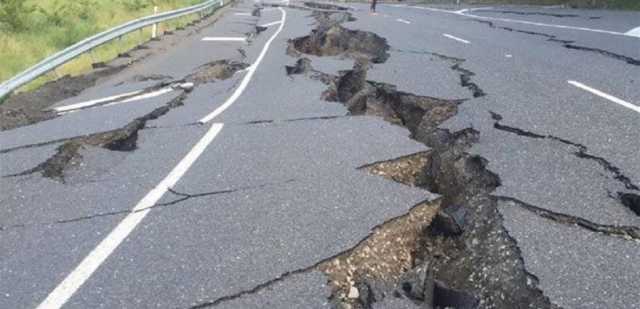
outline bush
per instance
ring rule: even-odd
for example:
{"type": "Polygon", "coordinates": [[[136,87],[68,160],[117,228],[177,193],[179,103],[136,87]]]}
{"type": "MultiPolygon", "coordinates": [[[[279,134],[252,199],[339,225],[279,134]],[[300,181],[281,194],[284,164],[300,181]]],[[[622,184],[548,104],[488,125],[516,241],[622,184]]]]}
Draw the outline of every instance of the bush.
{"type": "Polygon", "coordinates": [[[93,15],[94,11],[93,10],[96,4],[94,1],[88,0],[69,1],[65,0],[55,0],[49,9],[38,8],[38,12],[45,16],[47,24],[57,26],[61,26],[67,24],[75,24],[74,20],[77,19],[85,21],[89,20],[93,15]]]}
{"type": "Polygon", "coordinates": [[[6,28],[10,31],[19,32],[27,30],[30,25],[30,15],[37,9],[33,6],[27,5],[25,0],[2,0],[2,5],[0,5],[0,26],[6,28]]]}
{"type": "Polygon", "coordinates": [[[145,0],[123,0],[119,2],[128,10],[133,11],[139,11],[153,4],[151,1],[145,0]]]}

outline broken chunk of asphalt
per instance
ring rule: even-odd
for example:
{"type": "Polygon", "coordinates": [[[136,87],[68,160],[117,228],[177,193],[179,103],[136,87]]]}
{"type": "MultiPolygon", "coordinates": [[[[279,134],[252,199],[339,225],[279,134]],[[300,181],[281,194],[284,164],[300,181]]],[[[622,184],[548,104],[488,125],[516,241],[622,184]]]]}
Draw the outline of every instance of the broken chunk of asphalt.
{"type": "Polygon", "coordinates": [[[404,50],[398,49],[393,50],[397,52],[417,54],[434,56],[439,59],[452,63],[450,69],[459,73],[460,83],[461,86],[468,89],[472,94],[474,98],[484,97],[487,94],[476,83],[472,81],[472,77],[475,76],[475,73],[461,66],[466,61],[465,59],[449,56],[438,53],[425,51],[404,50]]]}
{"type": "Polygon", "coordinates": [[[543,37],[548,41],[562,44],[562,46],[568,49],[577,50],[596,53],[618,60],[623,61],[629,64],[634,65],[640,65],[640,59],[635,58],[619,54],[603,49],[592,47],[583,46],[574,44],[576,41],[568,40],[563,40],[557,39],[557,36],[539,32],[520,30],[509,27],[496,26],[493,22],[481,20],[471,19],[474,21],[485,24],[492,28],[505,30],[510,32],[514,32],[543,37]]]}
{"type": "MultiPolygon", "coordinates": [[[[594,161],[610,174],[613,179],[621,183],[627,190],[640,191],[640,187],[632,182],[630,178],[623,173],[620,168],[616,166],[604,158],[589,153],[588,148],[584,145],[551,135],[544,135],[511,126],[508,126],[500,123],[504,118],[500,115],[490,111],[491,116],[494,121],[494,128],[506,132],[529,138],[538,139],[546,139],[556,141],[575,149],[571,154],[572,154],[578,158],[594,161]]],[[[636,194],[627,193],[627,195],[622,194],[618,194],[618,199],[620,203],[633,211],[636,215],[640,216],[640,211],[637,204],[632,203],[628,197],[629,195],[634,196],[636,194]]]]}
{"type": "Polygon", "coordinates": [[[126,66],[119,66],[96,70],[87,74],[73,77],[68,75],[47,83],[33,91],[20,93],[10,96],[0,106],[0,131],[12,129],[55,118],[58,114],[46,109],[56,102],[76,96],[81,93],[84,89],[94,86],[101,77],[112,75],[122,70],[126,66]]]}
{"type": "Polygon", "coordinates": [[[606,225],[597,223],[578,217],[554,212],[541,207],[535,206],[514,198],[509,197],[497,196],[497,201],[507,202],[511,203],[529,211],[543,218],[551,220],[557,223],[568,225],[577,226],[593,232],[604,234],[610,236],[617,236],[627,239],[640,240],[640,227],[630,226],[606,225]]]}
{"type": "Polygon", "coordinates": [[[465,217],[467,212],[463,207],[454,204],[446,208],[439,211],[429,228],[430,234],[433,236],[457,236],[463,233],[465,221],[465,217]]]}
{"type": "Polygon", "coordinates": [[[42,176],[56,180],[65,183],[65,170],[78,164],[82,158],[80,154],[81,149],[88,146],[101,147],[113,151],[134,151],[137,147],[138,132],[145,127],[147,121],[156,119],[164,115],[174,108],[182,105],[187,94],[183,93],[164,105],[141,117],[135,119],[123,127],[119,129],[68,139],[57,149],[55,154],[44,162],[33,168],[23,172],[15,174],[3,176],[4,177],[17,177],[37,173],[41,173],[42,176]]]}
{"type": "MultiPolygon", "coordinates": [[[[378,56],[380,51],[373,52],[359,48],[353,69],[334,76],[313,70],[307,61],[301,60],[286,71],[291,74],[302,74],[326,84],[328,88],[321,96],[327,100],[343,103],[351,114],[377,115],[392,123],[406,127],[411,133],[412,138],[430,147],[426,166],[411,163],[403,165],[413,170],[402,174],[410,176],[398,178],[403,182],[420,181],[420,186],[442,196],[437,207],[430,209],[425,219],[404,222],[400,230],[384,225],[390,232],[372,235],[366,244],[360,244],[347,255],[336,258],[319,268],[326,273],[334,289],[332,302],[356,308],[363,308],[362,303],[370,300],[381,301],[369,293],[360,291],[366,301],[347,298],[352,287],[361,287],[365,282],[369,287],[387,286],[396,287],[402,275],[427,261],[435,279],[440,282],[442,304],[478,304],[493,308],[553,308],[554,306],[537,287],[537,283],[526,270],[516,242],[504,228],[495,198],[490,195],[500,184],[499,177],[487,169],[487,161],[466,151],[478,140],[479,132],[471,128],[453,132],[437,127],[444,121],[455,116],[460,101],[425,97],[397,91],[395,86],[366,80],[366,72],[372,59],[387,60],[378,56]],[[464,226],[461,233],[453,228],[455,236],[445,235],[433,236],[428,228],[441,208],[453,207],[464,210],[454,214],[456,223],[464,226]],[[462,291],[472,296],[465,301],[465,297],[449,290],[462,291]],[[388,244],[378,248],[379,243],[388,244]]],[[[348,55],[343,47],[340,52],[332,50],[333,45],[316,38],[324,38],[329,30],[337,27],[322,22],[329,19],[316,17],[320,25],[308,36],[291,40],[289,54],[348,55]]],[[[398,175],[395,163],[367,168],[377,174],[398,175]]],[[[341,36],[372,36],[372,34],[333,30],[341,36]]],[[[386,290],[388,296],[394,290],[386,290]]],[[[348,42],[349,38],[340,37],[348,42]]]]}
{"type": "Polygon", "coordinates": [[[303,3],[303,4],[308,7],[318,9],[328,10],[345,11],[349,10],[349,8],[333,4],[327,3],[322,3],[307,1],[303,3]]]}
{"type": "Polygon", "coordinates": [[[289,41],[288,54],[296,56],[301,53],[319,56],[334,56],[341,55],[350,57],[355,59],[360,58],[364,58],[368,59],[374,63],[381,63],[386,61],[389,56],[388,52],[389,46],[385,39],[371,32],[346,29],[338,24],[331,26],[319,28],[313,31],[310,35],[294,39],[289,41]]]}
{"type": "Polygon", "coordinates": [[[186,81],[194,83],[196,85],[227,79],[231,77],[237,72],[247,68],[251,65],[243,62],[234,61],[224,59],[226,60],[218,60],[202,65],[184,79],[186,81]]]}

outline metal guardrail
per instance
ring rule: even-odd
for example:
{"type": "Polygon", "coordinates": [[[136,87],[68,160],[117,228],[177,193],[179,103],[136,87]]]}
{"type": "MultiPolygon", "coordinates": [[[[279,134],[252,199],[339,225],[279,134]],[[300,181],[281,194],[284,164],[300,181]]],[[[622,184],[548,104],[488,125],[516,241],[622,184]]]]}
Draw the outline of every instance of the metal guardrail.
{"type": "Polygon", "coordinates": [[[136,30],[161,22],[210,9],[220,7],[224,5],[224,0],[210,0],[200,4],[185,8],[144,17],[137,19],[115,27],[85,39],[67,48],[48,57],[30,68],[8,80],[0,84],[0,99],[9,94],[16,89],[26,84],[63,64],[92,49],[136,30]]]}

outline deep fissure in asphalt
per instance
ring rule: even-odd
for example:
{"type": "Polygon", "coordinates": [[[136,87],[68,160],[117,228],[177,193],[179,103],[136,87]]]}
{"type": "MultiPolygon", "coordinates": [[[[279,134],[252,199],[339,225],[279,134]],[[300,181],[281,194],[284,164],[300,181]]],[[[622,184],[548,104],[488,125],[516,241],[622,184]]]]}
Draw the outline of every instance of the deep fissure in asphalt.
{"type": "Polygon", "coordinates": [[[640,192],[640,187],[632,182],[630,178],[623,173],[620,168],[611,163],[605,158],[588,153],[588,148],[584,145],[551,135],[544,135],[500,123],[504,118],[500,115],[494,112],[490,112],[493,120],[495,129],[525,137],[536,139],[547,139],[555,141],[568,146],[574,149],[571,153],[578,158],[593,161],[599,165],[624,187],[629,192],[618,192],[617,196],[609,195],[613,198],[617,200],[623,205],[631,210],[635,214],[640,216],[640,204],[638,201],[638,194],[632,192],[640,192]]]}
{"type": "Polygon", "coordinates": [[[113,151],[134,151],[137,147],[138,132],[145,128],[147,121],[156,119],[164,115],[174,108],[183,105],[183,101],[188,94],[184,93],[164,105],[141,117],[135,119],[123,127],[118,129],[70,139],[64,142],[64,144],[58,147],[55,154],[44,162],[29,170],[15,174],[2,177],[14,177],[23,176],[40,172],[42,176],[65,182],[65,170],[81,162],[82,158],[80,150],[87,146],[100,147],[113,151]]]}
{"type": "MultiPolygon", "coordinates": [[[[40,172],[42,176],[65,182],[65,170],[80,163],[83,159],[79,151],[88,146],[100,147],[114,151],[134,151],[137,147],[138,132],[146,126],[147,121],[156,119],[164,115],[174,108],[181,106],[193,87],[203,84],[231,78],[236,72],[246,69],[249,65],[243,62],[233,61],[224,59],[208,63],[199,67],[183,79],[174,81],[161,81],[157,85],[146,88],[142,93],[148,93],[169,86],[182,92],[179,96],[160,107],[141,117],[135,119],[123,127],[118,129],[62,140],[63,144],[57,148],[56,153],[44,162],[29,170],[15,174],[2,176],[6,177],[14,177],[23,176],[40,172]],[[186,82],[194,84],[188,87],[182,87],[178,85],[186,82]]],[[[154,80],[164,80],[164,76],[145,76],[139,75],[134,78],[154,80]]],[[[46,145],[51,143],[43,143],[39,145],[46,145]]]]}
{"type": "Polygon", "coordinates": [[[583,46],[574,44],[576,41],[568,40],[563,40],[557,39],[557,36],[544,33],[531,31],[521,30],[509,27],[497,26],[491,21],[472,19],[473,21],[488,25],[491,28],[500,29],[505,30],[510,32],[514,32],[543,37],[547,38],[547,41],[559,43],[565,48],[570,49],[591,52],[599,54],[618,60],[623,61],[629,64],[634,65],[640,65],[640,59],[635,58],[619,54],[606,50],[598,48],[592,47],[583,46]]]}
{"type": "MultiPolygon", "coordinates": [[[[354,68],[333,76],[313,69],[310,60],[301,58],[293,65],[286,68],[287,74],[302,74],[326,84],[329,88],[321,95],[325,100],[343,103],[352,115],[377,115],[392,123],[406,127],[411,133],[412,138],[425,144],[431,148],[427,155],[402,157],[398,162],[386,162],[366,167],[375,174],[384,174],[395,180],[423,187],[442,196],[439,200],[440,210],[432,209],[434,216],[407,224],[417,231],[418,236],[401,239],[397,252],[410,252],[400,263],[372,264],[377,266],[384,265],[399,272],[390,272],[385,276],[371,276],[371,269],[380,270],[366,262],[349,264],[348,271],[336,271],[321,267],[328,275],[334,289],[332,300],[336,305],[347,304],[356,308],[371,308],[375,302],[385,302],[387,298],[400,298],[428,306],[456,305],[466,308],[485,307],[508,308],[520,307],[539,308],[550,308],[554,307],[537,287],[537,278],[526,271],[517,245],[503,227],[496,199],[489,194],[500,184],[499,177],[486,169],[486,159],[467,153],[468,149],[478,140],[479,132],[471,128],[453,132],[437,127],[445,120],[455,116],[460,101],[426,97],[398,91],[395,86],[367,80],[367,71],[373,63],[385,61],[388,48],[386,41],[376,35],[357,30],[342,31],[339,25],[323,26],[323,22],[331,18],[316,18],[320,25],[308,36],[290,40],[289,54],[340,55],[354,58],[354,68]],[[454,295],[446,302],[434,295],[436,285],[455,292],[438,294],[454,295]],[[345,44],[349,36],[374,38],[367,44],[345,44]],[[405,275],[415,279],[411,280],[400,279],[405,275]],[[438,223],[431,228],[431,219],[438,223]],[[422,291],[423,295],[416,295],[414,291],[422,291]],[[433,276],[424,273],[433,271],[433,276]]],[[[356,249],[328,262],[344,265],[347,258],[353,259],[365,251],[356,249]]],[[[473,75],[463,71],[462,86],[468,86],[473,75]]],[[[389,257],[398,257],[395,252],[388,252],[389,257]]]]}

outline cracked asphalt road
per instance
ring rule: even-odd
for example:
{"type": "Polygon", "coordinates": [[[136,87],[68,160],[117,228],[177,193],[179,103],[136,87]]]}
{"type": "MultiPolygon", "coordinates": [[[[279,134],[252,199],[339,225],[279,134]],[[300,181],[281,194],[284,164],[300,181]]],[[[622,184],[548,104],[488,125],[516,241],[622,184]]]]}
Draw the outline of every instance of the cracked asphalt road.
{"type": "MultiPolygon", "coordinates": [[[[422,188],[400,184],[358,168],[364,165],[431,150],[411,137],[411,131],[372,115],[352,115],[344,105],[322,99],[327,86],[306,76],[287,75],[285,69],[298,59],[288,52],[288,40],[308,35],[317,23],[311,11],[299,9],[296,0],[282,10],[267,5],[256,15],[254,1],[239,1],[224,9],[216,23],[186,29],[149,45],[142,60],[99,80],[76,96],[50,103],[54,108],[182,81],[208,63],[225,60],[253,65],[265,50],[263,61],[256,67],[239,66],[232,74],[157,96],[111,106],[99,106],[0,132],[0,261],[0,308],[60,308],[44,301],[90,255],[99,250],[98,245],[131,216],[145,214],[92,272],[71,281],[77,288],[54,297],[65,308],[264,308],[321,308],[334,306],[331,287],[316,265],[355,247],[378,226],[405,213],[423,201],[437,201],[440,196],[422,188]],[[64,182],[38,173],[17,176],[54,156],[69,139],[118,129],[172,102],[180,103],[118,142],[136,146],[124,151],[87,143],[63,165],[64,182]],[[131,210],[186,159],[215,123],[225,125],[188,167],[182,176],[146,208],[131,210]],[[249,85],[212,123],[198,124],[199,120],[220,107],[238,91],[249,74],[249,85]],[[206,37],[248,37],[249,41],[202,41],[206,37]],[[272,24],[259,32],[255,26],[272,24]]],[[[348,29],[372,32],[387,40],[389,57],[386,62],[370,64],[367,80],[389,84],[406,93],[464,101],[457,106],[457,114],[439,126],[452,132],[473,127],[481,136],[468,152],[487,159],[487,168],[500,177],[500,186],[493,192],[504,227],[517,246],[523,265],[552,305],[569,308],[640,308],[639,239],[588,229],[574,221],[546,218],[524,208],[522,203],[600,226],[640,228],[639,204],[623,203],[619,193],[640,195],[640,113],[567,83],[572,79],[640,107],[640,38],[544,25],[562,25],[622,33],[640,26],[639,13],[506,6],[489,9],[439,7],[435,10],[403,5],[380,5],[379,14],[370,15],[365,4],[350,4],[353,20],[341,24],[348,29]]],[[[316,71],[336,75],[353,67],[353,59],[341,56],[321,57],[306,54],[316,71]]],[[[389,300],[374,307],[412,306],[411,302],[389,300]]]]}

